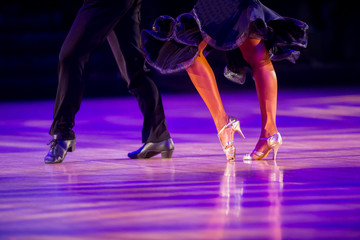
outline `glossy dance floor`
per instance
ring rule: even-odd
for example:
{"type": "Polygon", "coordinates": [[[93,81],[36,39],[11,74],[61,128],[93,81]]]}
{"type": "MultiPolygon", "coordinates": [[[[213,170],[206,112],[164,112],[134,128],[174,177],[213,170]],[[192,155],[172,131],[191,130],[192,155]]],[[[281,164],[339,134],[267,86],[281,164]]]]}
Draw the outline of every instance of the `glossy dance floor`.
{"type": "Polygon", "coordinates": [[[42,160],[48,149],[47,143],[50,139],[47,132],[51,122],[53,101],[0,103],[0,239],[236,239],[360,239],[360,100],[359,89],[345,90],[327,90],[280,91],[279,99],[278,126],[285,142],[279,151],[277,161],[270,160],[243,162],[242,155],[251,151],[258,138],[260,121],[255,92],[222,93],[224,105],[229,114],[240,118],[242,130],[247,137],[245,141],[236,134],[237,160],[234,164],[226,162],[216,135],[214,125],[204,104],[198,95],[164,95],[163,99],[168,123],[176,148],[172,159],[129,160],[126,153],[140,147],[140,131],[142,119],[134,97],[84,100],[77,118],[76,130],[78,142],[76,152],[69,153],[63,164],[45,165],[42,160]]]}

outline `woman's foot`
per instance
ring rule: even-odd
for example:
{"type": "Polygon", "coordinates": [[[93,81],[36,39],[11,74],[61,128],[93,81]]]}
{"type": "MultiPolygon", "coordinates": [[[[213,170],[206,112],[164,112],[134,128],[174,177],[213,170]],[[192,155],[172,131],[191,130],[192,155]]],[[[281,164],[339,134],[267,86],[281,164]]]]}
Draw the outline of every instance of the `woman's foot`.
{"type": "Polygon", "coordinates": [[[272,149],[273,151],[273,159],[276,160],[276,158],[277,152],[282,143],[282,138],[279,132],[276,132],[276,133],[268,137],[264,137],[260,138],[256,145],[254,150],[249,154],[244,155],[243,159],[246,160],[259,160],[264,158],[269,154],[272,149]]]}
{"type": "Polygon", "coordinates": [[[236,150],[234,144],[234,134],[236,130],[244,139],[245,137],[240,128],[240,123],[238,119],[231,117],[229,117],[228,123],[223,126],[218,133],[218,136],[222,146],[224,152],[228,161],[233,161],[235,160],[235,156],[236,150]]]}

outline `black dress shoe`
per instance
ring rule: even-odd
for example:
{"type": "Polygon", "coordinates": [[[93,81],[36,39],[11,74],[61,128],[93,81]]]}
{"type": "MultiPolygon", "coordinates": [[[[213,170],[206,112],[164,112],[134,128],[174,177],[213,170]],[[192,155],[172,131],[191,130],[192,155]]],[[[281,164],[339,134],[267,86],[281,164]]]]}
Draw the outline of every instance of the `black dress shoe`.
{"type": "Polygon", "coordinates": [[[150,158],[160,153],[162,158],[171,158],[174,150],[174,144],[171,138],[170,138],[160,142],[149,142],[144,144],[141,148],[136,151],[129,153],[128,152],[128,157],[132,159],[141,159],[150,158]]]}
{"type": "Polygon", "coordinates": [[[54,137],[49,144],[51,144],[50,149],[44,160],[46,164],[61,163],[64,159],[67,153],[68,152],[72,152],[76,149],[75,148],[76,139],[70,140],[65,140],[59,139],[57,135],[54,135],[54,137]]]}

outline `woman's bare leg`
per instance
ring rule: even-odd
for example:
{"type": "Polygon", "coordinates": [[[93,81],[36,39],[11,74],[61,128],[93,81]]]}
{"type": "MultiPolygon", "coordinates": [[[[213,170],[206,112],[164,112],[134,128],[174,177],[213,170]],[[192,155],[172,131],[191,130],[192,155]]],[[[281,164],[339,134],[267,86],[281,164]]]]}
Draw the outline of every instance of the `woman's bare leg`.
{"type": "Polygon", "coordinates": [[[188,68],[186,70],[192,82],[205,103],[209,110],[216,125],[217,131],[221,130],[222,127],[227,124],[229,118],[224,109],[218,89],[214,73],[203,54],[203,50],[206,46],[205,42],[200,43],[200,53],[195,62],[195,63],[188,68]]]}
{"type": "MultiPolygon", "coordinates": [[[[246,61],[249,63],[253,71],[258,98],[260,107],[262,124],[261,125],[261,129],[260,138],[264,138],[269,137],[278,132],[276,125],[277,96],[277,79],[275,71],[269,57],[268,51],[262,41],[258,39],[247,39],[244,44],[240,46],[240,48],[246,61]]],[[[265,151],[267,147],[265,140],[259,139],[259,140],[254,150],[260,152],[265,151]]]]}
{"type": "MultiPolygon", "coordinates": [[[[206,46],[206,42],[203,41],[199,46],[200,48],[200,53],[196,60],[194,64],[188,68],[186,70],[192,82],[200,95],[207,106],[210,112],[215,123],[220,141],[228,161],[229,160],[235,160],[235,155],[234,136],[235,130],[232,128],[237,126],[232,125],[223,129],[224,126],[229,123],[229,117],[226,113],[223,106],[218,89],[214,73],[203,54],[203,50],[206,46]],[[219,133],[220,129],[222,131],[219,133]]],[[[241,132],[239,125],[237,131],[241,132]]],[[[232,121],[236,121],[233,118],[232,121]]]]}

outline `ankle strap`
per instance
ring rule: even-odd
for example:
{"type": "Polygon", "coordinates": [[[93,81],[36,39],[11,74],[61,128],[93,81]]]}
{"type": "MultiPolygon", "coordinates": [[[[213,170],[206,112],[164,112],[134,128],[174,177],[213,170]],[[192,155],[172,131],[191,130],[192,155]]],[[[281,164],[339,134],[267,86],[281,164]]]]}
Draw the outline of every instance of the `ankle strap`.
{"type": "Polygon", "coordinates": [[[279,134],[279,132],[278,132],[274,134],[273,135],[268,137],[260,138],[259,139],[263,140],[267,140],[272,138],[279,134]]]}
{"type": "Polygon", "coordinates": [[[238,120],[232,117],[229,117],[229,119],[228,123],[224,126],[223,127],[218,133],[217,135],[218,135],[223,131],[225,131],[223,130],[230,126],[235,122],[238,120]]]}

